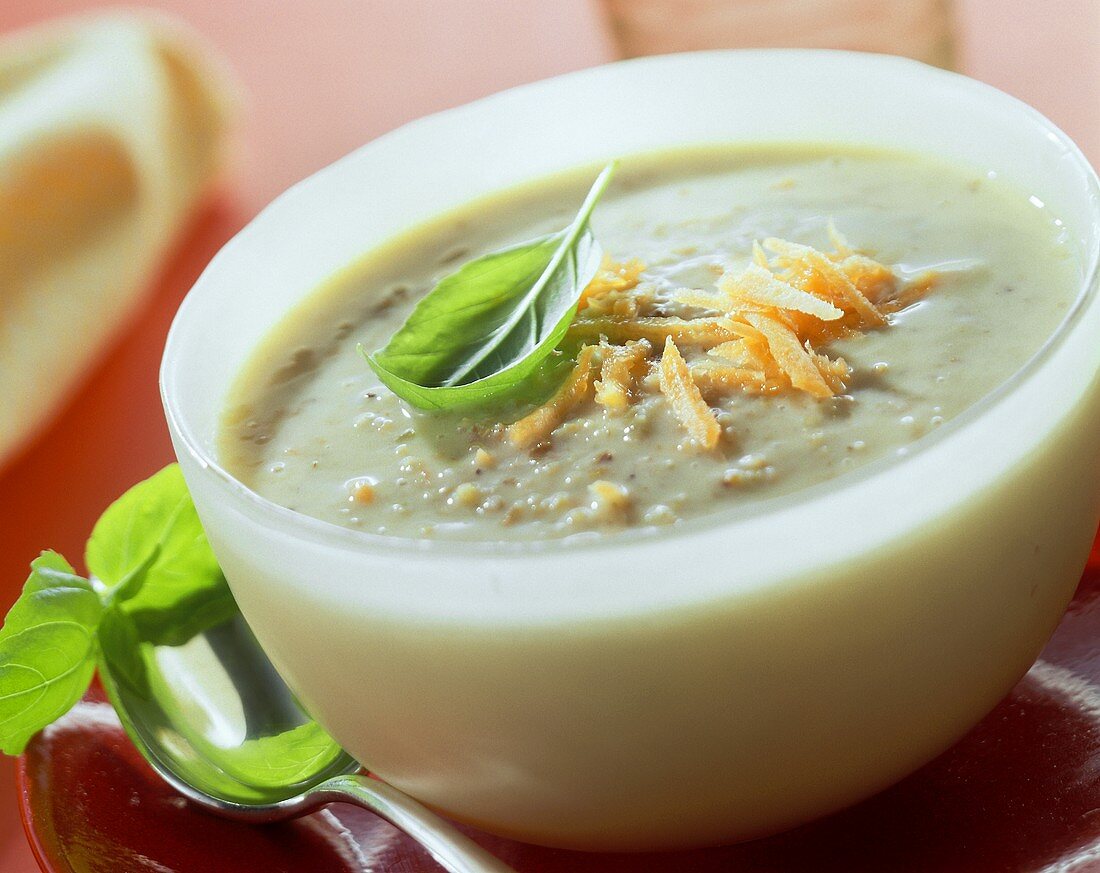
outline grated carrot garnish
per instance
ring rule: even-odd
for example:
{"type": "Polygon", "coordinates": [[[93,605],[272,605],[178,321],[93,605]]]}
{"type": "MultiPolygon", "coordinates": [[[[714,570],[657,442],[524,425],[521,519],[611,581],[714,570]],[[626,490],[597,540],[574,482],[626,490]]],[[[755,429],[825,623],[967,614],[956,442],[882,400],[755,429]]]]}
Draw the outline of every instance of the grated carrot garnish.
{"type": "Polygon", "coordinates": [[[597,347],[590,345],[582,348],[578,354],[577,361],[572,371],[558,390],[546,403],[504,429],[505,436],[512,445],[521,449],[527,449],[544,441],[563,423],[570,412],[590,396],[597,347]]]}
{"type": "Polygon", "coordinates": [[[869,301],[877,305],[890,298],[897,290],[897,277],[888,267],[870,258],[857,254],[852,254],[836,262],[837,269],[851,281],[869,301]]]}
{"type": "Polygon", "coordinates": [[[810,355],[802,345],[794,331],[777,319],[757,313],[748,313],[745,317],[747,321],[764,335],[773,358],[790,380],[792,386],[819,398],[832,397],[834,393],[819,371],[810,355]]]}
{"type": "Polygon", "coordinates": [[[843,358],[830,359],[828,356],[814,352],[807,342],[806,349],[819,373],[834,394],[841,393],[847,389],[847,383],[851,376],[852,372],[851,368],[843,358]]]}
{"type": "Polygon", "coordinates": [[[743,320],[743,317],[726,319],[726,328],[738,336],[743,348],[740,363],[748,367],[759,370],[772,380],[778,379],[789,385],[789,380],[780,368],[770,350],[766,337],[755,327],[743,320]]]}
{"type": "Polygon", "coordinates": [[[677,344],[709,347],[734,338],[724,326],[726,319],[715,318],[686,319],[674,317],[644,317],[633,319],[603,317],[575,320],[568,331],[571,338],[587,341],[596,341],[602,338],[613,343],[624,343],[628,341],[644,339],[656,345],[662,345],[667,338],[672,338],[677,344]]]}
{"type": "Polygon", "coordinates": [[[600,269],[595,277],[582,292],[577,311],[591,308],[594,313],[627,315],[632,316],[637,314],[637,302],[627,292],[634,290],[639,283],[641,274],[645,268],[645,264],[635,258],[621,263],[605,255],[600,269]]]}
{"type": "Polygon", "coordinates": [[[721,435],[721,429],[713,411],[706,403],[673,339],[667,337],[659,367],[659,385],[673,412],[685,428],[693,441],[700,447],[709,450],[716,446],[721,435]]]}
{"type": "Polygon", "coordinates": [[[753,263],[743,271],[737,274],[726,272],[718,281],[718,287],[729,297],[730,305],[726,309],[745,308],[744,304],[751,306],[801,312],[815,317],[823,321],[834,321],[843,317],[844,312],[831,303],[781,280],[757,263],[753,263]]]}
{"type": "Polygon", "coordinates": [[[839,232],[832,218],[830,218],[827,223],[826,230],[830,241],[834,248],[835,254],[835,259],[842,259],[854,254],[854,252],[844,235],[839,232]]]}
{"type": "Polygon", "coordinates": [[[501,431],[518,448],[530,448],[546,441],[578,406],[592,398],[609,413],[620,413],[647,391],[659,391],[696,445],[709,450],[718,444],[722,430],[707,400],[735,394],[771,395],[796,389],[821,400],[846,392],[853,370],[843,358],[832,358],[822,350],[830,343],[888,323],[885,316],[913,304],[935,287],[939,277],[930,271],[901,288],[893,270],[853,248],[830,221],[826,229],[834,251],[826,253],[802,244],[772,238],[753,243],[750,263],[742,269],[716,267],[716,287],[663,290],[658,282],[638,288],[644,265],[635,259],[620,263],[608,258],[582,295],[581,314],[569,327],[569,339],[584,343],[569,378],[546,404],[501,431]],[[666,315],[669,300],[700,311],[700,318],[666,315]],[[656,357],[655,349],[662,349],[659,359],[646,371],[647,363],[656,357]],[[692,351],[686,361],[680,349],[692,351]]]}
{"type": "Polygon", "coordinates": [[[599,379],[594,383],[595,393],[595,401],[611,411],[620,412],[626,409],[632,401],[633,393],[639,372],[652,351],[652,346],[648,340],[642,339],[620,345],[603,345],[604,354],[599,379]]]}
{"type": "Polygon", "coordinates": [[[752,394],[775,393],[785,387],[780,383],[769,381],[763,372],[752,368],[720,363],[696,364],[690,368],[691,376],[704,398],[724,395],[740,392],[752,394]]]}
{"type": "Polygon", "coordinates": [[[910,306],[924,298],[939,282],[939,274],[929,271],[921,274],[911,281],[898,293],[882,304],[881,308],[888,312],[897,312],[910,306]]]}
{"type": "Polygon", "coordinates": [[[862,292],[830,259],[812,247],[773,238],[764,241],[764,247],[779,255],[781,264],[788,270],[784,278],[792,284],[812,293],[825,293],[842,308],[857,315],[861,326],[883,326],[887,323],[885,318],[866,297],[862,292]],[[812,284],[808,287],[806,283],[807,278],[812,279],[814,274],[820,276],[824,283],[812,284]]]}
{"type": "Polygon", "coordinates": [[[731,310],[731,301],[727,295],[714,293],[698,289],[682,288],[674,292],[674,299],[678,302],[691,307],[707,311],[727,313],[731,310]]]}
{"type": "Polygon", "coordinates": [[[748,366],[752,358],[745,339],[741,338],[723,343],[708,350],[707,355],[719,358],[731,364],[739,366],[748,366]]]}
{"type": "Polygon", "coordinates": [[[757,240],[754,240],[752,248],[753,258],[753,263],[762,268],[770,271],[770,266],[768,258],[763,248],[757,240]]]}

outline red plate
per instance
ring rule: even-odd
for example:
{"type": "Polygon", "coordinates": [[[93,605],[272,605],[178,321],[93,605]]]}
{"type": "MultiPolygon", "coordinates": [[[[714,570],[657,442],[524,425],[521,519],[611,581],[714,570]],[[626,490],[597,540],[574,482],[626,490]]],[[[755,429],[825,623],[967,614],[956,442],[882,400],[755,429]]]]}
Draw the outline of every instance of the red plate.
{"type": "MultiPolygon", "coordinates": [[[[897,871],[919,873],[1014,871],[1025,873],[1100,870],[1100,540],[1073,603],[1037,665],[1000,705],[958,745],[912,776],[873,799],[824,820],[766,840],[719,849],[665,855],[592,855],[531,847],[479,834],[473,836],[523,873],[734,871],[741,873],[897,871]]],[[[295,822],[255,828],[221,820],[190,806],[159,781],[129,743],[102,695],[94,691],[72,714],[34,740],[21,762],[19,791],[25,827],[42,868],[50,873],[128,873],[133,870],[184,873],[423,871],[439,870],[430,859],[389,825],[360,810],[342,805],[295,822]]]]}

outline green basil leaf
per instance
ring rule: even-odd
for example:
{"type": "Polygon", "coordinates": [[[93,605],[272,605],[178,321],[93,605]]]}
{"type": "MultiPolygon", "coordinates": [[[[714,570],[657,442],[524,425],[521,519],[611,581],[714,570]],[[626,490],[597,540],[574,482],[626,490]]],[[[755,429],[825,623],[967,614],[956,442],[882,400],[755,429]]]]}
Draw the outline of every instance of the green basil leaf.
{"type": "Polygon", "coordinates": [[[97,523],[86,549],[86,562],[98,583],[79,577],[61,556],[48,551],[35,561],[22,594],[9,613],[0,635],[0,752],[18,755],[35,732],[66,713],[88,688],[98,656],[113,676],[137,687],[145,684],[144,643],[177,645],[236,614],[236,606],[204,534],[178,466],[172,465],[131,489],[109,507],[97,523]]]}
{"type": "Polygon", "coordinates": [[[222,574],[207,541],[178,465],[173,464],[132,488],[110,506],[95,525],[86,550],[86,563],[90,572],[114,593],[113,600],[125,603],[131,613],[158,613],[163,619],[185,599],[197,592],[225,585],[222,574]]]}
{"type": "Polygon", "coordinates": [[[565,336],[583,291],[599,269],[603,252],[588,226],[590,215],[617,167],[613,162],[600,173],[573,222],[564,231],[484,255],[441,280],[420,302],[385,347],[365,357],[385,386],[416,407],[432,410],[464,410],[513,399],[565,336]]]}
{"type": "Polygon", "coordinates": [[[99,597],[89,580],[76,575],[70,564],[57,552],[45,551],[31,563],[31,571],[20,596],[9,610],[0,633],[0,639],[8,635],[20,632],[38,624],[53,620],[71,620],[93,628],[98,621],[102,609],[99,597]]]}
{"type": "Polygon", "coordinates": [[[20,754],[32,736],[45,726],[64,715],[80,698],[90,683],[94,669],[96,645],[95,632],[102,610],[98,596],[89,581],[79,577],[62,557],[53,552],[46,552],[32,563],[32,570],[21,595],[10,611],[0,632],[0,751],[8,755],[20,754]]]}
{"type": "Polygon", "coordinates": [[[134,597],[141,589],[147,580],[149,571],[156,562],[159,557],[161,549],[158,542],[154,547],[138,565],[132,569],[112,588],[105,591],[105,600],[108,605],[125,601],[134,597]]]}

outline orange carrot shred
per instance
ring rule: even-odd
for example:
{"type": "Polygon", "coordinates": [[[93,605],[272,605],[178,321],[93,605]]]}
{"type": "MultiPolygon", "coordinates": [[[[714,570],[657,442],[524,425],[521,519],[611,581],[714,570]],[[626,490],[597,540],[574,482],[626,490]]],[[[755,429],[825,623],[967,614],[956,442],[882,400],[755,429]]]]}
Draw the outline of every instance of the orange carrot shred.
{"type": "Polygon", "coordinates": [[[713,411],[706,403],[673,339],[667,337],[659,367],[659,383],[662,392],[667,399],[674,414],[684,426],[692,440],[700,447],[709,450],[716,446],[721,435],[721,429],[713,411]]]}

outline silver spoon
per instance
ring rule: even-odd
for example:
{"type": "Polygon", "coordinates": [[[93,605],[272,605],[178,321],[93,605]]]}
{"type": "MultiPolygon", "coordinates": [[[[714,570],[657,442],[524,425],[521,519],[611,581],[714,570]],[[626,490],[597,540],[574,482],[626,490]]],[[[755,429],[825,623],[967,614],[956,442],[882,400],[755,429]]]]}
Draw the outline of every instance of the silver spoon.
{"type": "Polygon", "coordinates": [[[155,616],[112,613],[101,627],[101,680],[126,732],[157,773],[190,801],[218,815],[250,823],[267,823],[306,815],[331,802],[347,802],[369,809],[413,838],[449,873],[516,873],[423,805],[387,784],[359,774],[360,767],[305,712],[274,669],[225,591],[206,604],[188,604],[191,617],[212,614],[212,625],[204,628],[200,619],[189,632],[160,623],[155,616]]]}

